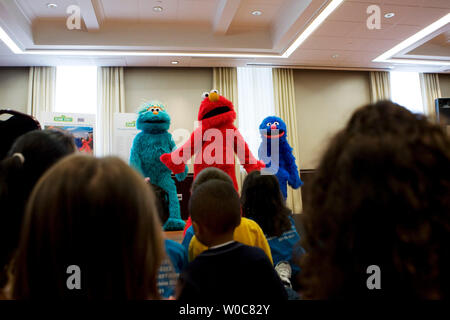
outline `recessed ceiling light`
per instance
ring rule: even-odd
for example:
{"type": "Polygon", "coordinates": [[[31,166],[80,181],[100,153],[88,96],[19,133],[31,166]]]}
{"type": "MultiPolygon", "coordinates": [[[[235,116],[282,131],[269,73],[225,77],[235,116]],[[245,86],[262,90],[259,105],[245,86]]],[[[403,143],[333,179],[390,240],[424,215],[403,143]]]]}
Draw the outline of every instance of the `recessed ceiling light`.
{"type": "Polygon", "coordinates": [[[53,3],[47,3],[47,7],[50,8],[56,8],[59,6],[57,4],[53,3]]]}
{"type": "Polygon", "coordinates": [[[163,7],[159,6],[154,6],[153,9],[153,11],[158,12],[162,12],[163,11],[163,7]]]}
{"type": "Polygon", "coordinates": [[[394,17],[395,15],[395,13],[394,13],[390,12],[392,13],[387,13],[383,16],[388,19],[394,17]]]}
{"type": "Polygon", "coordinates": [[[262,15],[262,12],[258,10],[254,10],[256,11],[252,11],[251,14],[255,16],[259,16],[262,15]]]}
{"type": "Polygon", "coordinates": [[[339,54],[336,54],[332,55],[332,58],[335,59],[339,57],[339,54]]]}
{"type": "Polygon", "coordinates": [[[180,62],[178,61],[171,61],[171,64],[176,65],[180,62]]]}

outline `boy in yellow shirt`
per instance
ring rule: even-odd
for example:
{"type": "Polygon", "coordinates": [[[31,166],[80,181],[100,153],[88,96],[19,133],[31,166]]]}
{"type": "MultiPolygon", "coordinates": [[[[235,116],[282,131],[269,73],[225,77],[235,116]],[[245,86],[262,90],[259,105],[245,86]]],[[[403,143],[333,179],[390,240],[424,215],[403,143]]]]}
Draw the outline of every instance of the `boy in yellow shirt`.
{"type": "MultiPolygon", "coordinates": [[[[266,254],[271,262],[273,263],[271,252],[268,242],[261,228],[255,221],[245,218],[241,218],[241,222],[234,232],[233,239],[236,241],[247,245],[261,248],[266,254]]],[[[211,167],[201,171],[196,178],[192,186],[192,194],[204,182],[214,179],[219,180],[233,184],[231,178],[224,172],[219,169],[211,167]]],[[[195,237],[193,228],[192,226],[187,229],[185,236],[182,243],[188,251],[188,258],[190,262],[201,253],[209,248],[202,243],[195,237]]]]}

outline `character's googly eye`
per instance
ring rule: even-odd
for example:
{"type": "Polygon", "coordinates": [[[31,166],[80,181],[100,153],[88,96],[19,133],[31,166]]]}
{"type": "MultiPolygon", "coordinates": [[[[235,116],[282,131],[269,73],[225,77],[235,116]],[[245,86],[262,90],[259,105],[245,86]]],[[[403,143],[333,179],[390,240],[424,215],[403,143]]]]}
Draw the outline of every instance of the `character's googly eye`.
{"type": "Polygon", "coordinates": [[[210,93],[214,93],[218,94],[218,90],[214,89],[210,91],[212,92],[210,93]]]}
{"type": "Polygon", "coordinates": [[[202,95],[203,100],[204,99],[208,97],[209,97],[209,93],[208,92],[204,92],[202,95]]]}
{"type": "Polygon", "coordinates": [[[158,112],[161,110],[158,108],[153,109],[158,112]]]}
{"type": "Polygon", "coordinates": [[[270,121],[268,124],[267,122],[267,127],[270,127],[271,125],[270,121]]]}
{"type": "Polygon", "coordinates": [[[274,122],[275,125],[279,125],[279,122],[274,122]]]}

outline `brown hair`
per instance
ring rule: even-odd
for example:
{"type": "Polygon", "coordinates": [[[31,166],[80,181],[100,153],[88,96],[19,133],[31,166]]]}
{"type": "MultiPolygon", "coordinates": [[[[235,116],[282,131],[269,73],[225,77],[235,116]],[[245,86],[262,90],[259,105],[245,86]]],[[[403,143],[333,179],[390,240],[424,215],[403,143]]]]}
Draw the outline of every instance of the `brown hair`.
{"type": "Polygon", "coordinates": [[[341,298],[419,298],[432,299],[449,297],[449,265],[447,245],[450,241],[450,141],[441,128],[431,123],[425,117],[413,114],[404,108],[390,102],[386,101],[363,107],[355,112],[346,127],[334,137],[323,157],[308,191],[302,217],[305,233],[301,241],[306,251],[301,260],[302,271],[300,275],[303,297],[314,299],[341,298]],[[381,290],[368,290],[366,282],[369,276],[366,269],[371,265],[377,265],[381,271],[381,290]]]}
{"type": "Polygon", "coordinates": [[[154,203],[154,195],[139,175],[118,158],[111,157],[102,159],[81,155],[75,155],[66,158],[57,164],[42,177],[31,194],[27,210],[20,244],[13,268],[13,299],[51,298],[63,299],[70,298],[93,299],[145,299],[158,297],[156,286],[158,269],[163,255],[163,244],[161,228],[154,203]],[[69,290],[66,284],[69,275],[67,268],[72,265],[78,266],[81,271],[81,290],[69,290]]]}

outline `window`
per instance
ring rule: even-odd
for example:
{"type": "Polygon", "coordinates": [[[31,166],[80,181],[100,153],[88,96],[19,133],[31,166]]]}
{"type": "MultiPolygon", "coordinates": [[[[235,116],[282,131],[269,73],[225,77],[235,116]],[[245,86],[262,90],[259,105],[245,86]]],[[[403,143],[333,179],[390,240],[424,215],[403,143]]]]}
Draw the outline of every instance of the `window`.
{"type": "Polygon", "coordinates": [[[239,129],[249,146],[252,153],[257,157],[259,146],[261,142],[260,134],[258,129],[260,124],[264,118],[275,114],[273,87],[272,68],[242,68],[237,68],[237,73],[239,101],[238,107],[239,119],[239,129]]]}
{"type": "Polygon", "coordinates": [[[420,82],[419,73],[413,72],[391,72],[390,75],[392,101],[400,105],[405,107],[414,113],[424,113],[424,110],[420,82]]]}
{"type": "Polygon", "coordinates": [[[56,86],[55,109],[56,112],[95,114],[97,113],[97,66],[58,66],[56,73],[56,86]]]}

